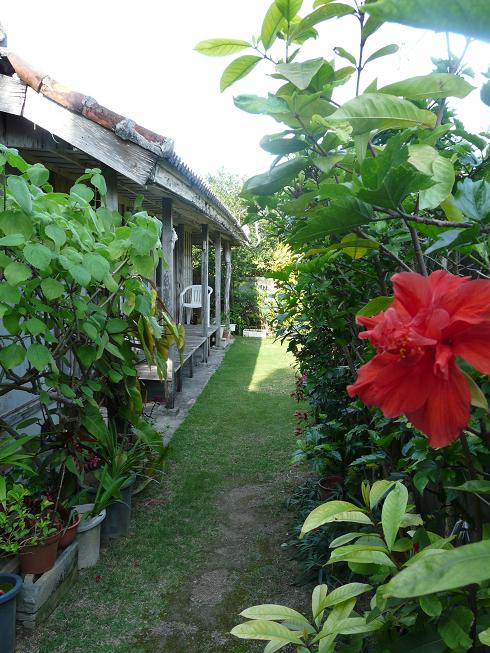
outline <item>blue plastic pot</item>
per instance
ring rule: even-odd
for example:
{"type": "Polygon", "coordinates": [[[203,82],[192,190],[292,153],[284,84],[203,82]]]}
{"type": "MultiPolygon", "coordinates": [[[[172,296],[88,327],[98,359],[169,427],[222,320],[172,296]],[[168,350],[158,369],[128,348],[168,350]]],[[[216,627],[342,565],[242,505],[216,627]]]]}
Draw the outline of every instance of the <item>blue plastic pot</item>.
{"type": "Polygon", "coordinates": [[[0,653],[14,653],[15,649],[16,604],[16,598],[22,588],[23,582],[21,577],[17,575],[0,573],[0,588],[7,592],[0,596],[0,653]]]}

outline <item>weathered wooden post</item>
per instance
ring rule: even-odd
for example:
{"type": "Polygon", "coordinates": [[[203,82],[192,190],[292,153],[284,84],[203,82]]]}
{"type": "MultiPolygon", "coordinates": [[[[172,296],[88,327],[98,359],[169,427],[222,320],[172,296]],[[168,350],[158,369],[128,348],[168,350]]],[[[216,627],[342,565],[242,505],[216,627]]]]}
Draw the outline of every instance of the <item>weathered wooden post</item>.
{"type": "Polygon", "coordinates": [[[224,310],[225,318],[225,328],[229,335],[230,332],[230,299],[231,277],[232,268],[231,263],[231,249],[229,241],[225,240],[224,243],[224,253],[226,269],[225,270],[224,310]]]}
{"type": "Polygon", "coordinates": [[[207,360],[208,354],[208,333],[209,329],[208,318],[209,301],[208,292],[209,245],[209,226],[206,224],[202,224],[202,251],[201,274],[201,282],[202,324],[202,333],[206,340],[204,344],[205,346],[205,360],[207,360]]]}
{"type": "Polygon", "coordinates": [[[173,240],[173,221],[172,200],[169,198],[162,198],[162,231],[161,238],[164,263],[160,267],[160,286],[161,298],[167,309],[171,317],[175,319],[175,302],[174,279],[173,240]]]}
{"type": "Polygon", "coordinates": [[[221,234],[218,232],[215,236],[215,290],[215,316],[217,328],[216,335],[216,345],[218,348],[221,344],[221,246],[221,234]]]}
{"type": "Polygon", "coordinates": [[[185,247],[185,224],[178,224],[176,230],[178,239],[176,243],[175,254],[174,258],[176,285],[175,291],[176,311],[176,321],[183,324],[183,317],[180,305],[180,295],[185,286],[184,269],[185,247]]]}

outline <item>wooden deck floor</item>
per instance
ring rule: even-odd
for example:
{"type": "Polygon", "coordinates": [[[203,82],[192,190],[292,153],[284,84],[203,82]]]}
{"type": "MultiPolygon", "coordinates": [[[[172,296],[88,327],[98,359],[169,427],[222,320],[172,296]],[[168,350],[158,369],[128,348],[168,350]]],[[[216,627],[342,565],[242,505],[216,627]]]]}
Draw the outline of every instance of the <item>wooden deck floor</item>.
{"type": "MultiPolygon", "coordinates": [[[[189,361],[192,375],[193,357],[200,349],[203,361],[207,358],[207,351],[205,351],[205,345],[218,330],[218,325],[211,325],[208,329],[208,337],[204,336],[202,332],[202,325],[185,325],[185,331],[186,335],[185,342],[185,347],[182,361],[183,365],[189,361]]],[[[157,371],[156,366],[149,366],[145,361],[137,365],[138,378],[142,381],[160,381],[157,371]]],[[[181,362],[179,354],[175,346],[172,346],[170,354],[174,374],[180,372],[181,366],[181,362]]]]}

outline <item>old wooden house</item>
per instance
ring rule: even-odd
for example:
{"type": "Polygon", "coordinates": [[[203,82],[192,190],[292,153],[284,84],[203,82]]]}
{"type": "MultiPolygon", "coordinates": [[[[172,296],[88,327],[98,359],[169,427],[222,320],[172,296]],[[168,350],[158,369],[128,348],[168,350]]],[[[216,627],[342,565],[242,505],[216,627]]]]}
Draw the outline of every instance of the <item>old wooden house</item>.
{"type": "MultiPolygon", "coordinates": [[[[156,283],[162,298],[172,316],[181,322],[190,311],[182,310],[182,302],[200,304],[198,324],[186,324],[186,343],[184,361],[192,375],[193,355],[199,350],[207,358],[211,337],[220,345],[220,325],[229,321],[231,265],[231,251],[233,246],[246,244],[247,239],[237,220],[198,177],[175,154],[172,140],[149,130],[97,103],[93,98],[69,89],[33,67],[3,46],[0,50],[0,142],[18,149],[29,162],[41,162],[52,172],[50,180],[56,190],[63,192],[88,168],[100,167],[108,184],[108,207],[122,211],[132,205],[137,195],[144,194],[143,208],[162,220],[162,246],[168,266],[158,267],[156,283]],[[198,282],[193,276],[192,252],[198,245],[201,251],[201,274],[198,282]],[[211,292],[208,277],[208,254],[210,245],[215,248],[214,286],[211,292]],[[224,279],[222,279],[222,258],[226,262],[224,279]],[[194,290],[182,294],[185,289],[194,285],[194,290]]],[[[10,395],[0,409],[0,414],[15,422],[31,414],[37,408],[10,395]]],[[[182,381],[182,366],[175,351],[170,362],[168,381],[166,385],[167,405],[172,406],[174,377],[178,391],[182,381]]],[[[156,378],[156,371],[142,366],[140,376],[148,381],[156,378]]]]}

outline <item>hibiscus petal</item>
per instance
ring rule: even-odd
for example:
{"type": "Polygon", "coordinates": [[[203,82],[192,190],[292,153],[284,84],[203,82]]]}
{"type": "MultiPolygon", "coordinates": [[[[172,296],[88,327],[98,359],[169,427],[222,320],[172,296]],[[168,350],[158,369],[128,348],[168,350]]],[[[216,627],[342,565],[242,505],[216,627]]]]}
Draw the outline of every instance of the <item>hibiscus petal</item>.
{"type": "Polygon", "coordinates": [[[357,381],[352,385],[348,386],[347,391],[351,397],[358,395],[365,404],[378,406],[386,417],[396,417],[406,412],[416,410],[425,403],[432,386],[431,381],[433,377],[433,353],[427,353],[422,360],[411,362],[389,354],[378,354],[368,363],[360,368],[357,381]]]}
{"type": "Polygon", "coordinates": [[[395,274],[392,278],[392,282],[394,289],[394,294],[395,300],[392,306],[397,309],[398,305],[408,312],[411,316],[415,316],[420,310],[425,310],[429,308],[431,304],[432,294],[427,277],[421,275],[413,272],[404,272],[395,274]]]}
{"type": "Polygon", "coordinates": [[[468,328],[453,338],[452,348],[455,355],[462,358],[479,371],[485,374],[490,374],[490,324],[486,323],[472,326],[468,328]]]}
{"type": "Polygon", "coordinates": [[[466,281],[457,288],[448,292],[445,296],[441,298],[440,305],[443,308],[449,313],[452,324],[459,322],[471,324],[475,324],[482,321],[490,316],[490,281],[484,280],[472,280],[466,281]]]}
{"type": "Polygon", "coordinates": [[[471,401],[469,384],[459,368],[453,361],[449,368],[448,380],[436,376],[428,399],[423,406],[414,412],[407,412],[407,417],[412,424],[428,436],[430,446],[436,448],[447,446],[456,439],[467,425],[470,417],[470,401],[471,401]]]}
{"type": "Polygon", "coordinates": [[[471,279],[471,277],[461,277],[450,273],[445,270],[438,270],[429,275],[428,280],[432,293],[432,301],[434,306],[439,306],[440,303],[448,293],[456,290],[463,284],[471,279]]]}

